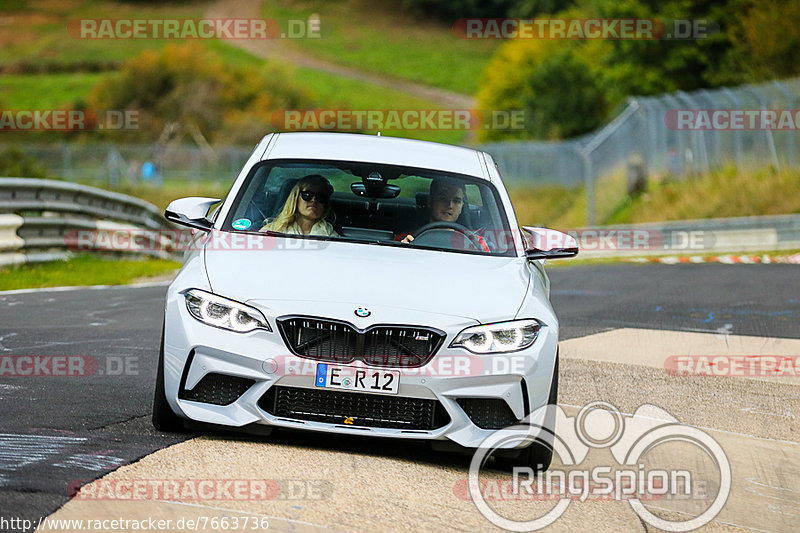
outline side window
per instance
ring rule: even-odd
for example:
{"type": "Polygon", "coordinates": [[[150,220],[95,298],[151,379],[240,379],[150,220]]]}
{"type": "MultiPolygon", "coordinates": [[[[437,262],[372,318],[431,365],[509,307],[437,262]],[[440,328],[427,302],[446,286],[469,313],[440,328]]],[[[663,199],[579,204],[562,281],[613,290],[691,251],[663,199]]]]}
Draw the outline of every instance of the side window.
{"type": "Polygon", "coordinates": [[[263,223],[264,216],[263,211],[265,200],[265,188],[264,186],[267,175],[266,167],[262,166],[257,168],[247,188],[244,192],[234,212],[233,220],[235,229],[247,229],[254,230],[260,228],[263,223]]]}

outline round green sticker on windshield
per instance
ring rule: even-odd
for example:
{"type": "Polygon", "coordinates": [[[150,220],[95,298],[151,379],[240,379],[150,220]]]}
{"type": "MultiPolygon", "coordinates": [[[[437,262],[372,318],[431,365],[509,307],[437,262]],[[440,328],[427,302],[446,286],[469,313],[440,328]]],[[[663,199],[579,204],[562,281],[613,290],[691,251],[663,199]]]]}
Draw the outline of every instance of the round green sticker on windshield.
{"type": "Polygon", "coordinates": [[[250,227],[252,223],[249,219],[245,218],[235,220],[232,224],[232,228],[240,230],[245,230],[249,228],[250,227]]]}

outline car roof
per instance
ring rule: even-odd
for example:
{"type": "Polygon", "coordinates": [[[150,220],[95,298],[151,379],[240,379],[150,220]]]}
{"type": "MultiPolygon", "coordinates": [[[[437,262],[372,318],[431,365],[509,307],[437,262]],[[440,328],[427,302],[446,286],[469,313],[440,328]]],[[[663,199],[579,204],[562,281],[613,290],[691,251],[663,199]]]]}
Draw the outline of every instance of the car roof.
{"type": "Polygon", "coordinates": [[[373,162],[431,169],[458,173],[487,179],[485,167],[479,152],[467,148],[431,142],[393,137],[359,134],[320,132],[295,132],[276,134],[263,159],[313,159],[373,162]]]}

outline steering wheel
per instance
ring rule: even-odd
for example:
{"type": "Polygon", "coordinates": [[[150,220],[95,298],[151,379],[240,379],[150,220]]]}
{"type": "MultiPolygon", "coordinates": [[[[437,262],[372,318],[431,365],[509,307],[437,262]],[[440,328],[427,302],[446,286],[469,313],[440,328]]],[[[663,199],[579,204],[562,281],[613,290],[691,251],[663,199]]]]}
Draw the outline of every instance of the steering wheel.
{"type": "Polygon", "coordinates": [[[465,236],[466,238],[465,242],[469,242],[471,250],[483,250],[476,234],[463,225],[454,222],[440,221],[436,221],[424,225],[417,230],[414,235],[414,240],[412,243],[417,241],[425,233],[437,230],[447,229],[455,231],[465,236]]]}

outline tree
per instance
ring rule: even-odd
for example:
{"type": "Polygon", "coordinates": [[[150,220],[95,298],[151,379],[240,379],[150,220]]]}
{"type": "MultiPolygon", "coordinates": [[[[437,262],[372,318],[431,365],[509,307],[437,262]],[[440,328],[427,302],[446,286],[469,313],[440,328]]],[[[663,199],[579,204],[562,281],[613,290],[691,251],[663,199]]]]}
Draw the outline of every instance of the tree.
{"type": "Polygon", "coordinates": [[[687,39],[663,38],[655,31],[652,39],[562,40],[547,41],[527,40],[509,41],[500,47],[485,69],[482,87],[477,96],[481,108],[496,110],[526,109],[536,121],[522,132],[481,132],[484,140],[518,137],[553,138],[575,135],[588,131],[609,117],[602,115],[613,109],[628,96],[657,94],[679,90],[691,90],[792,75],[800,71],[800,64],[795,58],[800,39],[795,29],[800,23],[800,4],[795,0],[779,0],[775,3],[740,0],[582,0],[576,6],[556,14],[557,19],[649,19],[667,32],[675,30],[677,24],[704,31],[687,39]]]}
{"type": "Polygon", "coordinates": [[[758,81],[795,76],[800,72],[800,54],[800,33],[796,30],[800,25],[800,3],[796,0],[775,0],[768,2],[748,1],[740,11],[741,15],[735,22],[730,35],[735,48],[731,51],[729,64],[734,68],[738,67],[743,70],[748,81],[758,81]]]}

